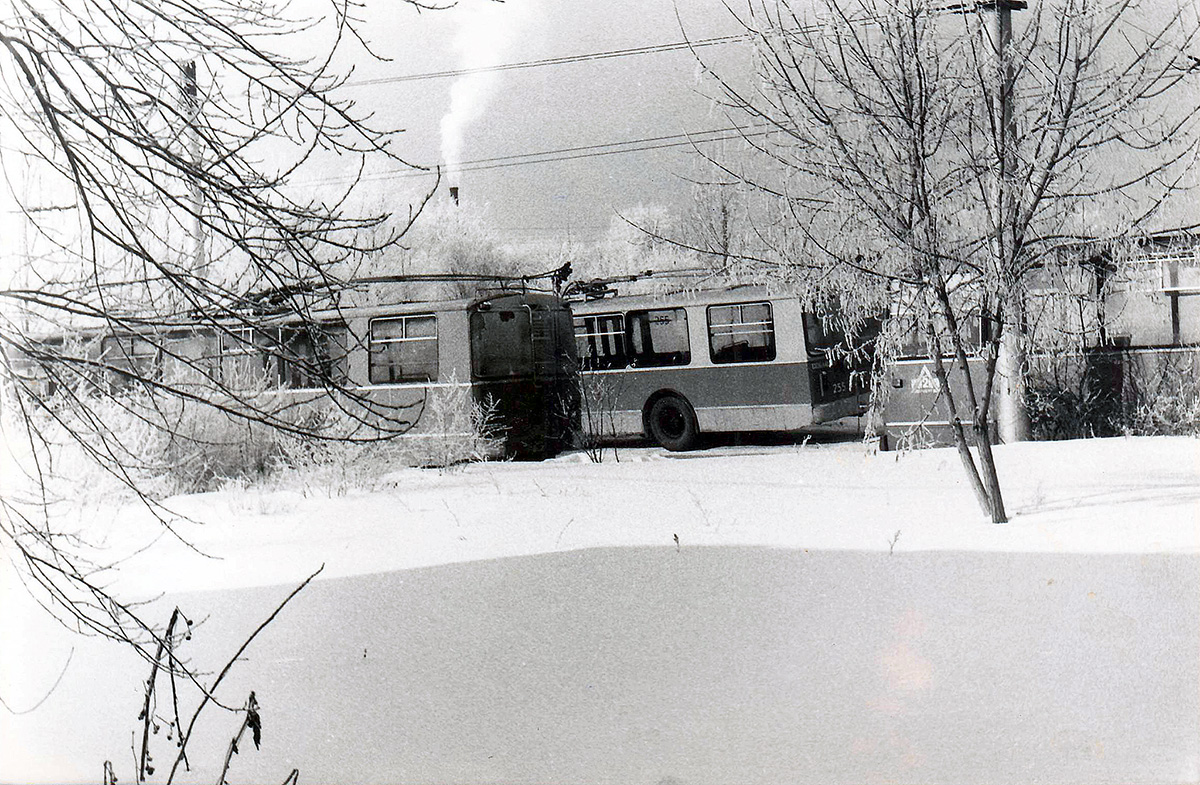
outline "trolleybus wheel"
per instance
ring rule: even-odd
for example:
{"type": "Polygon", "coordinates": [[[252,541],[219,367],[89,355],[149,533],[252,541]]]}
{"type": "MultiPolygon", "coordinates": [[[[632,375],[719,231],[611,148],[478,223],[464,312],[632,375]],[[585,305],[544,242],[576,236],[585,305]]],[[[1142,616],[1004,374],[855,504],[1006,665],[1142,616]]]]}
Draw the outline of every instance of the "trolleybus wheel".
{"type": "Polygon", "coordinates": [[[682,451],[690,449],[694,446],[699,430],[694,411],[687,401],[677,396],[667,395],[657,400],[651,407],[647,418],[649,434],[653,440],[666,449],[673,451],[682,451]]]}

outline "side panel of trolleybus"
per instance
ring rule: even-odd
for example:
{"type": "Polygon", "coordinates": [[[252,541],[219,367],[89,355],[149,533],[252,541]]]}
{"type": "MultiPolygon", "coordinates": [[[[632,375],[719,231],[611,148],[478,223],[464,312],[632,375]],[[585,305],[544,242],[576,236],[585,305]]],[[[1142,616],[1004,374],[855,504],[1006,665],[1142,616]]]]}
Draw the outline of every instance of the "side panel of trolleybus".
{"type": "Polygon", "coordinates": [[[610,411],[618,434],[640,434],[643,429],[643,412],[647,403],[656,392],[683,397],[694,409],[702,431],[759,431],[799,429],[811,424],[812,409],[806,385],[797,382],[804,377],[803,363],[776,364],[717,367],[708,366],[661,369],[631,369],[592,374],[585,384],[585,397],[589,386],[603,386],[601,405],[605,419],[610,411]]]}
{"type": "Polygon", "coordinates": [[[395,434],[414,440],[464,438],[470,434],[470,376],[466,312],[458,309],[437,310],[416,308],[409,306],[351,320],[348,365],[349,393],[334,393],[336,405],[377,428],[382,435],[395,434]]]}
{"type": "MultiPolygon", "coordinates": [[[[94,379],[81,380],[107,390],[165,381],[187,388],[212,403],[251,418],[321,429],[332,435],[361,439],[383,438],[476,440],[477,418],[471,406],[485,402],[492,408],[489,434],[505,454],[535,457],[555,454],[570,445],[578,426],[578,390],[570,309],[555,295],[507,292],[475,300],[349,306],[305,319],[282,312],[255,325],[207,323],[154,332],[106,334],[94,331],[71,338],[97,367],[94,379]],[[475,334],[471,317],[494,311],[496,324],[475,334]],[[483,375],[476,374],[476,362],[489,366],[483,375]]],[[[23,383],[52,394],[53,378],[41,379],[35,362],[18,357],[15,366],[23,383]]],[[[68,338],[51,335],[44,344],[61,347],[68,338]]]]}

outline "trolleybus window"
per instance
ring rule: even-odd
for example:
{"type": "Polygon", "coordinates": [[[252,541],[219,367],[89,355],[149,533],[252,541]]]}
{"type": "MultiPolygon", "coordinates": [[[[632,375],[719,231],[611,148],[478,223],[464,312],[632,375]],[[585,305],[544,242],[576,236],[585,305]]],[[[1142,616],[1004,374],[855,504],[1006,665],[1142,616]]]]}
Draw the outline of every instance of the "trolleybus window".
{"type": "Polygon", "coordinates": [[[269,337],[260,331],[249,328],[236,328],[220,335],[219,346],[219,367],[221,383],[233,389],[245,389],[263,386],[267,378],[269,337]]]}
{"type": "Polygon", "coordinates": [[[731,363],[775,360],[776,354],[774,328],[770,303],[758,303],[710,306],[707,310],[710,350],[710,357],[714,363],[731,363]]]}
{"type": "Polygon", "coordinates": [[[627,316],[627,331],[632,365],[643,367],[686,365],[690,363],[691,356],[688,335],[686,311],[682,308],[630,311],[627,316]]]}
{"type": "Polygon", "coordinates": [[[845,336],[842,330],[831,320],[815,313],[804,312],[805,335],[808,353],[813,356],[828,356],[831,350],[840,347],[844,348],[845,336]]]}
{"type": "Polygon", "coordinates": [[[503,378],[520,376],[533,373],[532,353],[531,318],[529,311],[502,310],[498,311],[480,311],[472,314],[470,324],[473,374],[479,378],[503,378]]]}
{"type": "Polygon", "coordinates": [[[120,377],[113,381],[119,385],[123,384],[134,378],[149,380],[158,378],[161,372],[161,365],[158,347],[154,342],[133,334],[123,336],[111,336],[104,338],[102,348],[102,360],[111,368],[119,373],[120,377]]]}
{"type": "Polygon", "coordinates": [[[576,317],[574,326],[578,357],[583,370],[605,370],[625,367],[628,361],[625,346],[623,318],[620,314],[601,315],[576,317]]]}
{"type": "MultiPolygon", "coordinates": [[[[897,358],[929,358],[928,340],[923,322],[911,316],[895,317],[898,321],[896,328],[900,336],[900,346],[897,358]]],[[[961,319],[960,332],[964,338],[964,346],[970,355],[978,354],[988,339],[987,323],[982,318],[971,316],[961,319]]],[[[950,356],[954,353],[951,342],[945,338],[942,348],[944,356],[950,356]]]]}
{"type": "Polygon", "coordinates": [[[89,356],[93,353],[90,341],[84,341],[78,336],[73,336],[69,339],[59,336],[32,340],[22,345],[12,344],[0,347],[0,354],[7,364],[0,385],[15,384],[43,399],[55,395],[65,382],[70,387],[75,379],[85,380],[93,384],[97,383],[93,370],[78,371],[73,363],[60,363],[57,358],[89,356]]]}
{"type": "Polygon", "coordinates": [[[344,382],[348,376],[347,361],[346,332],[345,324],[313,324],[303,328],[285,327],[280,330],[279,382],[283,388],[306,389],[320,388],[331,382],[344,382]]]}
{"type": "Polygon", "coordinates": [[[376,384],[407,382],[423,382],[436,380],[438,376],[438,345],[435,315],[414,315],[374,319],[370,322],[369,383],[376,384]]]}

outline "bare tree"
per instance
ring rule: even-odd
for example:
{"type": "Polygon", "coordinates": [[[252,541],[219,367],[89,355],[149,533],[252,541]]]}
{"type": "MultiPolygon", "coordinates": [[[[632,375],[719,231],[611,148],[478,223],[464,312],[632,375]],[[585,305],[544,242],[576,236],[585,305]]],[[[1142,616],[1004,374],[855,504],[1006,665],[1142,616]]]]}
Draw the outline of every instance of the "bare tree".
{"type": "Polygon", "coordinates": [[[702,261],[713,270],[725,270],[731,266],[731,262],[745,255],[744,243],[747,232],[741,203],[736,190],[737,183],[697,183],[693,189],[693,200],[679,237],[702,251],[702,261]]]}
{"type": "Polygon", "coordinates": [[[1029,5],[1012,0],[950,4],[917,0],[751,1],[738,16],[755,47],[758,80],[748,88],[715,74],[725,104],[756,132],[744,137],[754,163],[716,162],[758,195],[757,216],[768,216],[757,236],[768,249],[756,266],[765,277],[797,277],[838,288],[846,296],[885,288],[899,312],[892,325],[917,325],[933,362],[961,460],[980,505],[995,523],[1007,520],[989,439],[997,386],[1008,385],[1020,416],[1025,291],[1034,272],[1060,248],[1081,242],[1118,242],[1161,220],[1169,200],[1185,189],[1197,148],[1196,58],[1188,54],[1198,38],[1194,4],[1171,9],[1130,0],[1057,0],[1029,5]],[[983,372],[969,371],[971,321],[983,325],[983,372]]]}
{"type": "MultiPolygon", "coordinates": [[[[177,606],[173,609],[150,663],[150,673],[144,684],[143,701],[137,720],[140,725],[140,738],[133,748],[136,782],[144,782],[156,773],[152,736],[163,746],[174,747],[174,757],[169,770],[165,772],[167,785],[174,781],[178,773],[193,771],[193,764],[188,755],[189,742],[193,742],[198,720],[208,707],[216,706],[242,715],[239,728],[228,746],[218,781],[224,783],[245,732],[249,728],[256,750],[260,746],[264,720],[253,690],[241,710],[224,705],[216,698],[218,687],[257,637],[312,580],[324,569],[323,565],[288,594],[269,616],[242,641],[233,655],[210,681],[203,681],[179,649],[193,637],[194,627],[192,620],[177,606]],[[180,709],[182,697],[185,708],[190,708],[187,702],[194,698],[195,708],[186,723],[180,709]]],[[[110,759],[103,764],[103,782],[107,785],[118,783],[116,768],[110,759]]],[[[299,773],[293,769],[287,780],[293,782],[299,773]]]]}
{"type": "Polygon", "coordinates": [[[372,299],[383,302],[390,298],[437,300],[472,296],[490,277],[496,281],[518,278],[522,273],[532,273],[546,266],[546,262],[506,248],[493,228],[485,207],[448,201],[434,201],[423,212],[421,221],[405,236],[404,247],[394,246],[361,266],[358,271],[365,276],[396,276],[398,282],[374,287],[370,293],[372,299]],[[414,284],[407,281],[408,276],[421,279],[414,284]]]}
{"type": "MultiPolygon", "coordinates": [[[[151,663],[173,634],[140,619],[134,606],[108,592],[102,570],[109,566],[83,533],[61,530],[51,508],[64,448],[83,455],[155,508],[141,448],[149,438],[184,439],[177,427],[203,410],[241,426],[338,439],[383,439],[408,428],[415,415],[358,398],[310,347],[329,337],[311,316],[317,309],[337,308],[342,288],[364,261],[397,243],[429,196],[419,197],[399,215],[362,209],[355,175],[369,165],[410,166],[393,151],[393,131],[373,125],[368,115],[338,91],[348,73],[333,64],[373,55],[356,30],[357,2],[329,0],[324,16],[296,19],[285,4],[254,0],[15,0],[0,15],[0,157],[5,183],[5,280],[0,281],[0,409],[11,463],[32,481],[0,490],[0,543],[40,601],[72,628],[130,643],[151,663]],[[183,349],[173,336],[195,330],[211,331],[231,352],[260,353],[354,402],[342,427],[332,432],[267,397],[208,358],[183,349]],[[282,310],[300,317],[289,337],[267,325],[282,310]],[[339,172],[337,191],[312,186],[330,168],[339,172]]],[[[199,452],[213,447],[198,435],[199,452]]],[[[167,514],[159,519],[174,534],[167,514]]]]}

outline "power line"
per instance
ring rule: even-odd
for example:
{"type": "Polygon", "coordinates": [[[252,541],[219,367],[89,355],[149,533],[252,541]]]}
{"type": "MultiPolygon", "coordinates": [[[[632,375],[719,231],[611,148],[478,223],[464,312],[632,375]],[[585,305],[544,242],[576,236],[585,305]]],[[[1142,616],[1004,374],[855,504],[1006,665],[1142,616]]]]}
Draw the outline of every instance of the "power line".
{"type": "Polygon", "coordinates": [[[738,126],[622,141],[564,148],[548,151],[500,156],[464,162],[457,167],[455,171],[461,171],[469,165],[472,170],[482,168],[495,168],[508,162],[520,163],[525,159],[546,156],[564,156],[568,158],[590,157],[586,154],[604,155],[702,143],[727,139],[764,126],[760,123],[744,126],[738,126]],[[585,155],[573,155],[581,152],[585,155]]]}
{"type": "MultiPolygon", "coordinates": [[[[463,162],[454,168],[454,172],[472,172],[519,166],[642,152],[673,147],[769,135],[773,130],[755,130],[764,128],[764,124],[752,124],[748,126],[726,128],[564,148],[483,158],[463,162]]],[[[753,38],[753,32],[709,38],[533,60],[479,68],[451,70],[356,81],[346,84],[354,86],[454,77],[474,73],[511,70],[590,61],[730,43],[753,38]]],[[[424,170],[392,170],[361,176],[361,181],[427,176],[434,173],[435,167],[424,170]]],[[[993,10],[986,1],[951,5],[934,9],[935,13],[961,13],[966,10],[993,10]]],[[[318,179],[314,183],[348,182],[356,178],[350,176],[318,179]]],[[[852,25],[879,20],[878,16],[864,16],[847,19],[852,25]]],[[[792,34],[817,30],[819,25],[810,25],[787,31],[792,34]]],[[[1050,92],[1036,91],[1024,97],[1048,97],[1050,92]]],[[[1017,7],[1021,4],[1013,0],[999,0],[1017,7]]]]}
{"type": "Polygon", "coordinates": [[[596,61],[631,56],[636,56],[726,44],[748,39],[751,34],[737,34],[687,41],[682,41],[636,47],[562,56],[471,68],[457,69],[347,81],[344,86],[353,87],[455,77],[479,73],[495,72],[596,61]]]}
{"type": "Polygon", "coordinates": [[[550,151],[530,153],[514,154],[473,160],[462,165],[500,162],[536,156],[564,153],[571,153],[637,144],[662,142],[672,140],[679,140],[678,145],[691,141],[707,141],[698,137],[744,130],[755,126],[741,127],[734,126],[725,128],[683,133],[608,143],[602,143],[557,149],[550,151]]]}
{"type": "MultiPolygon", "coordinates": [[[[687,40],[586,53],[560,56],[471,68],[453,69],[347,81],[343,86],[354,87],[458,77],[477,73],[498,72],[531,68],[589,62],[625,57],[701,48],[749,40],[756,37],[757,33],[749,32],[691,40],[687,40]]],[[[981,10],[994,10],[997,2],[964,2],[930,9],[936,14],[947,13],[963,14],[981,10]]],[[[881,16],[865,14],[846,19],[852,24],[879,21],[881,16]]],[[[812,24],[785,31],[790,34],[820,30],[820,24],[812,24]]],[[[1015,0],[999,0],[1013,8],[1023,8],[1024,4],[1015,0]]],[[[1143,32],[1148,31],[1128,23],[1143,32]]]]}
{"type": "MultiPolygon", "coordinates": [[[[562,161],[648,151],[666,148],[760,136],[771,133],[763,123],[745,126],[738,126],[604,143],[568,147],[542,151],[505,155],[464,161],[452,169],[456,173],[562,161]]],[[[435,173],[434,168],[423,170],[389,170],[357,177],[358,181],[429,176],[435,173]]],[[[305,184],[324,184],[356,180],[355,176],[342,176],[309,181],[305,184]]]]}
{"type": "MultiPolygon", "coordinates": [[[[754,39],[760,35],[755,31],[721,36],[648,45],[628,48],[561,56],[470,68],[445,70],[348,81],[342,86],[352,87],[456,77],[479,73],[495,72],[596,61],[631,56],[637,56],[682,50],[688,50],[754,39]]],[[[820,30],[820,25],[814,24],[790,29],[787,33],[812,32],[820,30]]],[[[853,24],[878,20],[878,16],[864,15],[846,19],[853,24]]]]}
{"type": "Polygon", "coordinates": [[[455,168],[454,172],[474,172],[513,166],[556,162],[638,152],[719,141],[724,141],[764,135],[772,132],[771,130],[749,131],[740,131],[731,128],[732,133],[701,139],[689,139],[595,151],[570,154],[542,154],[546,157],[533,157],[540,154],[531,154],[530,160],[518,160],[496,163],[474,165],[474,162],[465,163],[455,168]]]}

